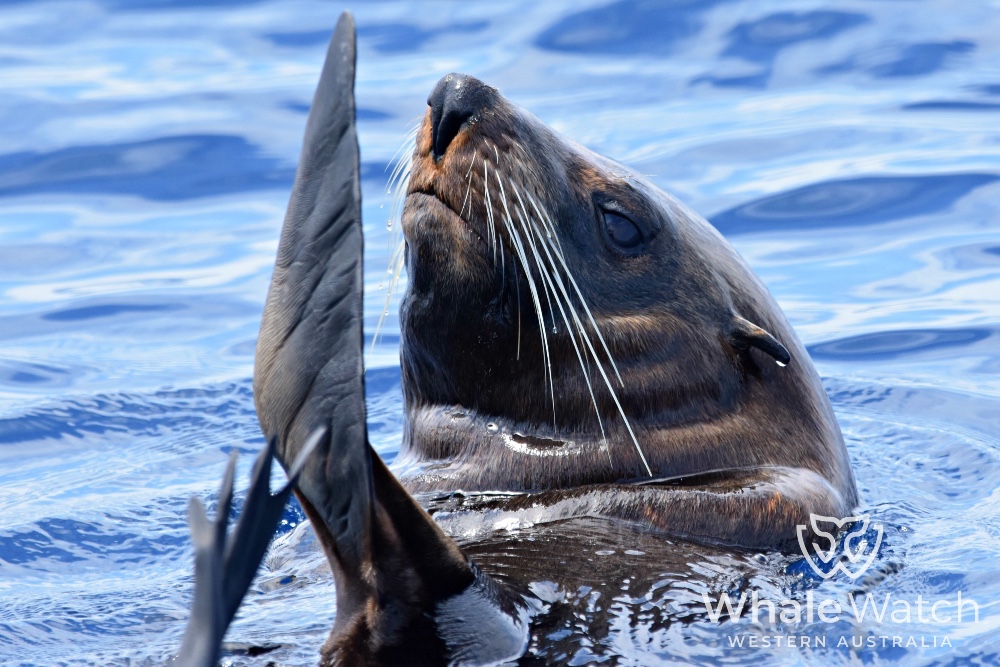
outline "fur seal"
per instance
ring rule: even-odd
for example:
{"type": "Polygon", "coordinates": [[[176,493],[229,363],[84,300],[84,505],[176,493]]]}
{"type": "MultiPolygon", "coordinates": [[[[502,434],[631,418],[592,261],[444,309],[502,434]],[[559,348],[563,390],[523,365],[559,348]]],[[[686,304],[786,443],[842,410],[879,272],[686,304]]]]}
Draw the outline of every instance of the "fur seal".
{"type": "Polygon", "coordinates": [[[812,511],[839,516],[855,504],[855,491],[849,461],[832,409],[806,353],[773,298],[729,244],[708,223],[636,173],[563,138],[475,78],[452,73],[437,83],[417,139],[403,216],[409,284],[401,308],[401,361],[407,424],[403,445],[404,485],[411,491],[516,491],[536,494],[511,503],[586,503],[614,486],[613,509],[592,504],[586,511],[649,524],[670,534],[752,548],[779,548],[795,541],[791,529],[812,511]]]}
{"type": "Polygon", "coordinates": [[[773,298],[735,251],[710,225],[643,177],[566,139],[474,77],[451,73],[433,88],[413,154],[402,219],[408,284],[401,308],[401,358],[406,424],[397,478],[371,448],[366,436],[362,352],[362,235],[353,89],[355,55],[353,21],[346,13],[337,25],[308,120],[301,160],[284,225],[257,348],[253,392],[262,429],[288,470],[312,435],[317,449],[303,468],[296,493],[330,561],[337,587],[337,614],[321,664],[491,664],[520,657],[527,645],[531,600],[514,575],[492,576],[469,557],[476,536],[487,538],[498,524],[571,526],[602,521],[647,535],[748,549],[788,549],[811,513],[845,517],[857,500],[850,463],[828,400],[807,355],[773,298]]]}

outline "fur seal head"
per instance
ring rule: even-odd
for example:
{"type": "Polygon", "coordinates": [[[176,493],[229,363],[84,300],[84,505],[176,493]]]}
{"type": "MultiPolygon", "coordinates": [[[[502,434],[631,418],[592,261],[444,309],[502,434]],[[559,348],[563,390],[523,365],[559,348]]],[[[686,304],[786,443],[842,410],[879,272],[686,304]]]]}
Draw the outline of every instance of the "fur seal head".
{"type": "Polygon", "coordinates": [[[402,219],[409,284],[401,308],[401,356],[407,425],[402,452],[416,466],[406,483],[415,490],[440,488],[533,490],[651,477],[675,477],[715,471],[780,465],[811,468],[853,498],[853,483],[842,439],[827,399],[806,354],[772,297],[726,240],[703,219],[638,174],[563,137],[477,79],[452,73],[436,84],[416,139],[402,219]]]}

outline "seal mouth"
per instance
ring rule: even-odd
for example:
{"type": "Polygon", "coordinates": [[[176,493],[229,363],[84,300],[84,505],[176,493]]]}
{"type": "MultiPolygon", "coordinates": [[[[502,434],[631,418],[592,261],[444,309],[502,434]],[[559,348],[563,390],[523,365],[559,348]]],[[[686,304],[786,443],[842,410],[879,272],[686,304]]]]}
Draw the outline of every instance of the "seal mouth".
{"type": "Polygon", "coordinates": [[[469,220],[462,216],[448,200],[442,197],[431,187],[422,187],[413,190],[407,193],[406,198],[426,203],[431,209],[443,212],[451,219],[455,219],[462,224],[463,228],[469,231],[485,249],[487,245],[484,238],[469,220]]]}

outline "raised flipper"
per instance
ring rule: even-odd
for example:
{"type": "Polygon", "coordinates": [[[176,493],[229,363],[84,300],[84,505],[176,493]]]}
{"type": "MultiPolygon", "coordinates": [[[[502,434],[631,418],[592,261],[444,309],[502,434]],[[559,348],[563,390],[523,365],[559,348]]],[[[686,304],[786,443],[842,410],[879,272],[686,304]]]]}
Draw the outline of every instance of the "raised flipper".
{"type": "Polygon", "coordinates": [[[353,89],[355,59],[354,20],[345,12],[335,29],[308,119],[301,159],[283,229],[257,348],[254,388],[258,417],[267,438],[277,438],[279,457],[287,467],[314,428],[325,427],[328,434],[300,480],[297,494],[331,564],[338,589],[335,625],[323,651],[325,664],[404,664],[470,661],[484,664],[518,656],[526,647],[527,634],[516,600],[479,571],[402,487],[368,444],[364,397],[362,300],[363,296],[361,200],[353,89]]]}
{"type": "Polygon", "coordinates": [[[324,435],[319,431],[305,444],[290,471],[288,483],[273,496],[269,491],[272,458],[277,450],[273,438],[257,457],[243,509],[231,534],[226,533],[232,501],[236,456],[234,451],[227,466],[220,491],[219,502],[214,521],[208,520],[204,506],[197,497],[190,500],[189,521],[195,548],[195,589],[191,614],[176,663],[185,667],[215,667],[224,635],[255,575],[297,479],[309,456],[324,435]]]}

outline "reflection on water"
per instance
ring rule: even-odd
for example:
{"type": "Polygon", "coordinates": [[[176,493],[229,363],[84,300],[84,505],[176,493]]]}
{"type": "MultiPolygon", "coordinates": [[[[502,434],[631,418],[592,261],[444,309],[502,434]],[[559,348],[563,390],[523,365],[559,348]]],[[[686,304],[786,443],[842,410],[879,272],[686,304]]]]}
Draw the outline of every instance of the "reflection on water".
{"type": "Polygon", "coordinates": [[[957,200],[976,188],[1000,179],[994,174],[951,174],[907,177],[872,177],[837,180],[810,185],[753,201],[712,217],[712,224],[726,235],[772,230],[795,230],[853,225],[865,225],[936,213],[949,208],[957,200]]]}
{"type": "MultiPolygon", "coordinates": [[[[860,580],[818,578],[799,557],[733,553],[585,523],[503,532],[467,547],[497,577],[512,565],[538,572],[530,590],[542,601],[524,664],[994,664],[1000,652],[1000,450],[1000,239],[997,234],[1000,163],[1000,17],[989,4],[927,0],[790,6],[777,0],[457,3],[389,0],[355,5],[359,31],[358,100],[366,230],[366,326],[370,336],[381,312],[388,254],[386,169],[438,77],[452,70],[476,74],[568,136],[634,167],[706,215],[736,245],[782,304],[820,369],[854,461],[862,506],[886,531],[875,566],[860,580]],[[707,618],[701,595],[753,593],[773,599],[872,594],[910,600],[965,594],[980,604],[979,624],[882,622],[717,623],[707,618]],[[730,638],[751,634],[828,636],[828,648],[732,647],[730,638]],[[927,646],[836,647],[836,637],[916,634],[927,646]]],[[[228,451],[242,451],[240,479],[262,443],[254,415],[250,381],[256,333],[305,120],[327,39],[341,7],[319,2],[98,1],[87,3],[17,1],[0,7],[0,483],[0,664],[160,664],[178,644],[192,587],[185,503],[195,493],[212,504],[228,451]]],[[[231,636],[234,664],[313,665],[335,614],[333,584],[298,507],[292,506],[231,636]],[[266,656],[246,656],[246,646],[280,645],[266,656]]],[[[367,363],[371,442],[386,459],[394,459],[402,430],[397,321],[392,313],[367,363]]]]}
{"type": "Polygon", "coordinates": [[[599,54],[667,56],[682,42],[699,33],[704,26],[704,13],[715,5],[723,4],[726,0],[713,0],[702,2],[653,3],[633,0],[626,0],[574,13],[567,13],[539,34],[533,41],[538,47],[554,51],[587,54],[599,54]]]}
{"type": "MultiPolygon", "coordinates": [[[[895,359],[912,354],[937,351],[946,348],[970,348],[976,344],[996,336],[996,332],[990,328],[947,330],[939,329],[916,329],[889,331],[866,334],[812,345],[807,349],[814,360],[837,359],[856,361],[886,359],[895,359]]],[[[996,340],[991,340],[982,352],[996,350],[996,340]]],[[[969,349],[954,350],[954,354],[974,354],[977,350],[969,349]]]]}
{"type": "Polygon", "coordinates": [[[183,199],[289,186],[295,171],[273,158],[261,157],[260,150],[247,142],[242,136],[217,136],[180,136],[109,145],[78,145],[42,154],[22,153],[8,154],[0,158],[0,195],[10,196],[43,193],[96,193],[129,194],[151,199],[183,199]]]}

